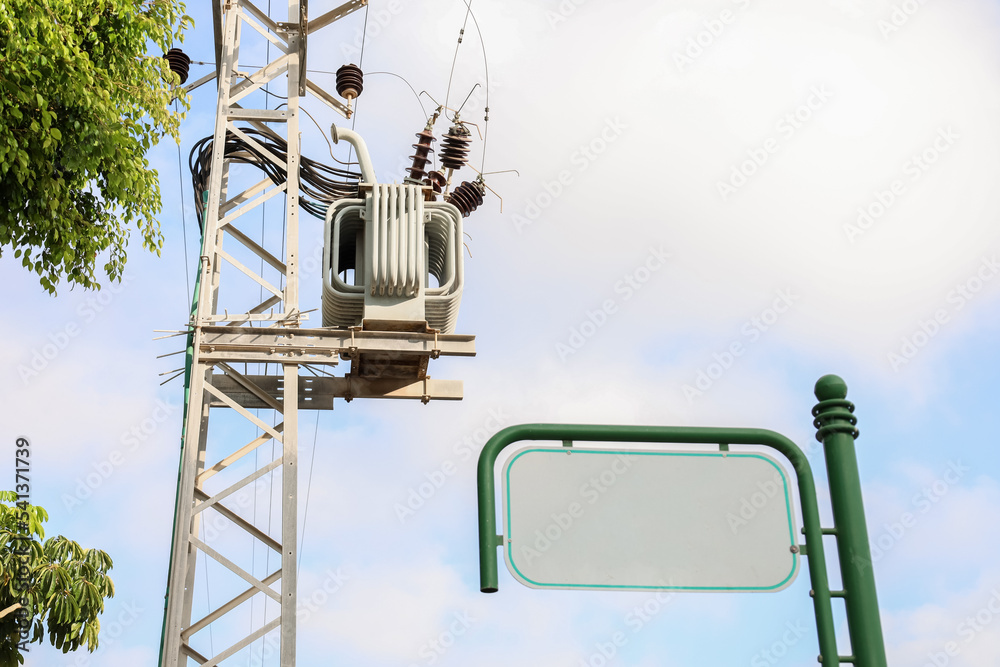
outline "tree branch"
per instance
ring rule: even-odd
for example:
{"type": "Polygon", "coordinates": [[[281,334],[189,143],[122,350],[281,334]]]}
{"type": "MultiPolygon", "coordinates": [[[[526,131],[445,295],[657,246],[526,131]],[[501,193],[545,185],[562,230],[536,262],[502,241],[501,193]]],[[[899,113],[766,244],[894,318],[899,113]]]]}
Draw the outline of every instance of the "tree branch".
{"type": "Polygon", "coordinates": [[[15,603],[15,604],[1,611],[0,612],[0,619],[7,615],[21,608],[22,605],[19,603],[15,603]]]}

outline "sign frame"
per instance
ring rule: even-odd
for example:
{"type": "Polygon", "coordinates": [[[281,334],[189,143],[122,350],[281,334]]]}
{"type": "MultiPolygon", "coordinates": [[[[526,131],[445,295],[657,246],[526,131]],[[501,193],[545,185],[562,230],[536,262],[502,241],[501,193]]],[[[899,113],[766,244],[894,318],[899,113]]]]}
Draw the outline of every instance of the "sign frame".
{"type": "MultiPolygon", "coordinates": [[[[647,449],[649,450],[564,447],[527,446],[513,453],[503,466],[503,524],[505,533],[504,556],[507,567],[513,577],[525,586],[541,589],[653,591],[702,592],[775,592],[785,589],[793,583],[801,568],[796,535],[797,522],[788,473],[778,460],[764,452],[754,451],[738,452],[647,449]],[[781,543],[787,551],[790,568],[780,581],[767,586],[731,585],[681,585],[644,583],[616,584],[551,581],[539,581],[522,571],[525,563],[515,555],[518,548],[523,548],[520,536],[516,545],[512,538],[516,534],[512,527],[513,515],[511,485],[511,470],[520,458],[531,453],[554,454],[574,454],[578,456],[601,455],[639,457],[675,457],[704,460],[710,459],[741,460],[754,459],[763,460],[773,468],[781,481],[781,487],[775,491],[783,499],[787,544],[781,543]]],[[[654,568],[671,563],[649,563],[654,568]]],[[[710,548],[709,553],[716,551],[710,548]]]]}
{"type": "Polygon", "coordinates": [[[854,404],[847,399],[847,386],[843,379],[833,374],[820,377],[813,392],[819,401],[811,410],[817,439],[823,446],[834,526],[825,529],[820,521],[815,481],[808,458],[794,442],[776,431],[752,428],[636,426],[572,424],[524,424],[507,427],[491,437],[480,453],[477,470],[479,527],[480,591],[491,594],[498,591],[497,548],[504,547],[504,536],[496,534],[495,464],[502,449],[518,441],[561,441],[565,447],[572,447],[572,441],[713,445],[725,453],[734,445],[757,445],[777,451],[791,463],[796,475],[805,543],[792,546],[807,559],[820,652],[817,662],[826,667],[848,662],[873,667],[887,666],[855,442],[859,435],[854,404]],[[843,598],[853,655],[839,656],[831,602],[833,597],[843,598]],[[827,534],[835,539],[843,590],[830,590],[823,538],[827,534]]]}

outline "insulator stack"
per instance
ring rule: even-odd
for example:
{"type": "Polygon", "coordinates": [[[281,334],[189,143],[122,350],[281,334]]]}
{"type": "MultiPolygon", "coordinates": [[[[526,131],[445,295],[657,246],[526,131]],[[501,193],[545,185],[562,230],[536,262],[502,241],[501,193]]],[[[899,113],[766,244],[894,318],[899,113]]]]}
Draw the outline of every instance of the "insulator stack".
{"type": "Polygon", "coordinates": [[[429,129],[425,129],[416,135],[418,139],[418,143],[411,145],[415,150],[415,154],[409,157],[413,160],[412,166],[408,169],[409,173],[409,178],[420,183],[426,174],[425,168],[430,160],[429,155],[433,150],[430,143],[437,140],[429,129]]]}
{"type": "Polygon", "coordinates": [[[336,89],[339,95],[348,100],[359,97],[363,89],[363,74],[361,69],[357,66],[353,64],[347,64],[340,67],[336,73],[336,89]]]}
{"type": "Polygon", "coordinates": [[[188,77],[191,60],[180,48],[172,48],[163,56],[168,62],[170,69],[179,76],[181,86],[185,83],[188,77]]]}
{"type": "Polygon", "coordinates": [[[446,199],[447,202],[453,204],[462,213],[463,217],[467,217],[484,203],[485,187],[480,181],[469,182],[465,181],[455,188],[452,192],[446,199]]]}
{"type": "Polygon", "coordinates": [[[442,138],[441,163],[444,167],[455,170],[459,169],[467,163],[471,140],[471,133],[465,126],[456,122],[442,138]]]}
{"type": "Polygon", "coordinates": [[[447,177],[439,171],[432,171],[427,173],[427,177],[424,183],[432,187],[434,193],[438,194],[442,193],[443,189],[447,184],[447,177]]]}

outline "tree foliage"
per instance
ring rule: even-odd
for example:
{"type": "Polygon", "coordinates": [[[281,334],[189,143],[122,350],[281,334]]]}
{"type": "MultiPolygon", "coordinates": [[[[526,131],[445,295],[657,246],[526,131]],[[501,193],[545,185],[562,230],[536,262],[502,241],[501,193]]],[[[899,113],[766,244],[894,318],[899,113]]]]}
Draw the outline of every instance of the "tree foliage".
{"type": "Polygon", "coordinates": [[[0,254],[12,251],[27,269],[40,275],[40,284],[53,294],[61,278],[89,289],[101,287],[95,272],[100,254],[104,271],[111,280],[121,280],[131,226],[140,231],[143,247],[158,254],[163,241],[157,216],[161,203],[157,174],[145,158],[145,152],[167,133],[179,141],[178,129],[183,110],[169,108],[176,93],[184,111],[189,107],[186,94],[174,85],[179,81],[162,57],[190,22],[179,0],[0,0],[0,194],[0,254]]]}
{"type": "Polygon", "coordinates": [[[28,624],[28,643],[42,643],[46,632],[52,645],[66,652],[85,646],[92,652],[97,648],[100,625],[98,615],[104,611],[104,599],[114,596],[114,585],[107,573],[113,566],[109,554],[96,549],[85,549],[77,543],[62,536],[45,539],[42,523],[49,518],[44,509],[23,502],[15,505],[16,495],[12,492],[0,491],[0,613],[11,610],[0,619],[0,667],[11,667],[25,661],[18,647],[22,637],[19,622],[28,624]],[[19,603],[20,609],[9,610],[19,603]]]}

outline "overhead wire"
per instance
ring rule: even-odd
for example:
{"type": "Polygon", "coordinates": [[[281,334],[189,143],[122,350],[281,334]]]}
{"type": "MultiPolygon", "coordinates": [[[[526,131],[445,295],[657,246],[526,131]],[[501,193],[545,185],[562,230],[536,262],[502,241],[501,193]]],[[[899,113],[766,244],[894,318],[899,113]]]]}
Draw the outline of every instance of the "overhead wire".
{"type": "MultiPolygon", "coordinates": [[[[183,249],[185,272],[185,281],[187,300],[185,307],[190,307],[190,302],[193,297],[190,287],[189,266],[187,243],[187,236],[186,207],[184,195],[183,163],[180,143],[178,141],[177,146],[178,168],[179,185],[182,220],[182,231],[183,249]]],[[[174,102],[175,113],[179,113],[178,104],[177,99],[174,102]]]]}
{"type": "Polygon", "coordinates": [[[468,21],[471,16],[480,40],[484,60],[485,80],[485,94],[483,140],[482,157],[480,173],[485,172],[485,161],[488,135],[489,113],[489,98],[490,86],[488,62],[484,39],[477,19],[471,8],[472,0],[462,0],[468,9],[460,32],[454,55],[446,93],[444,108],[449,108],[450,92],[457,61],[458,51],[463,40],[468,21]]]}
{"type": "MultiPolygon", "coordinates": [[[[177,145],[179,186],[182,217],[182,237],[185,266],[185,285],[188,298],[186,308],[190,308],[194,297],[190,287],[190,275],[187,247],[187,236],[186,207],[184,195],[183,176],[183,163],[181,147],[179,141],[177,145]]],[[[203,555],[203,567],[206,592],[206,603],[208,609],[212,609],[210,593],[207,556],[203,555]]],[[[211,622],[208,626],[210,652],[214,654],[214,633],[211,622]]],[[[175,112],[178,111],[178,103],[175,98],[174,103],[175,112]]],[[[170,378],[162,384],[183,374],[183,372],[170,378]]],[[[200,215],[198,216],[199,226],[203,228],[200,215]]],[[[200,198],[200,194],[196,194],[196,198],[200,198]]]]}
{"type": "Polygon", "coordinates": [[[316,409],[316,418],[314,428],[314,435],[308,475],[301,535],[299,546],[297,567],[301,567],[301,562],[304,550],[304,540],[306,531],[310,493],[318,436],[318,431],[320,411],[316,409]]]}
{"type": "Polygon", "coordinates": [[[327,136],[320,126],[317,120],[300,104],[299,109],[306,114],[317,128],[327,145],[332,159],[337,162],[346,166],[349,166],[353,164],[359,164],[356,162],[344,162],[335,157],[332,150],[332,145],[327,136]]]}
{"type": "MultiPolygon", "coordinates": [[[[213,608],[210,599],[210,588],[208,578],[208,562],[206,553],[202,551],[203,561],[203,566],[205,574],[204,578],[206,590],[206,598],[207,608],[212,611],[213,608]]],[[[214,646],[214,635],[211,622],[208,626],[209,634],[209,645],[211,654],[215,655],[214,646]]]]}
{"type": "MultiPolygon", "coordinates": [[[[362,42],[360,51],[358,67],[360,68],[363,64],[364,54],[366,39],[368,16],[370,4],[366,3],[365,8],[365,16],[363,26],[362,42]]],[[[353,114],[351,115],[352,121],[351,127],[352,133],[355,129],[359,104],[359,98],[355,100],[355,106],[353,114]]],[[[350,162],[353,156],[353,145],[349,146],[348,161],[350,162]]]]}
{"type": "MultiPolygon", "coordinates": [[[[267,95],[270,96],[285,100],[289,98],[286,96],[282,96],[275,93],[271,93],[267,88],[267,84],[266,84],[262,91],[267,95]]],[[[246,74],[242,74],[243,78],[248,81],[252,83],[252,79],[248,76],[246,74]]]]}
{"type": "Polygon", "coordinates": [[[455,69],[457,62],[457,58],[460,46],[463,40],[465,29],[467,26],[468,20],[471,13],[471,2],[466,2],[467,12],[461,29],[459,33],[449,77],[444,106],[447,108],[450,97],[450,93],[455,69]]]}
{"type": "Polygon", "coordinates": [[[368,3],[366,3],[365,16],[363,26],[363,32],[362,41],[359,58],[359,68],[363,62],[365,46],[368,17],[369,7],[368,3]]]}
{"type": "Polygon", "coordinates": [[[422,114],[422,117],[426,119],[428,115],[418,94],[410,83],[403,77],[394,73],[386,71],[377,71],[375,72],[366,72],[365,76],[380,75],[388,75],[396,77],[402,80],[411,90],[414,94],[420,106],[422,114]]]}
{"type": "Polygon", "coordinates": [[[487,54],[483,37],[478,21],[471,9],[471,0],[462,0],[468,6],[468,12],[472,19],[477,31],[480,41],[484,60],[485,78],[486,82],[485,89],[484,121],[483,138],[482,160],[480,172],[485,172],[485,159],[488,134],[489,112],[489,98],[490,84],[487,54]]]}

